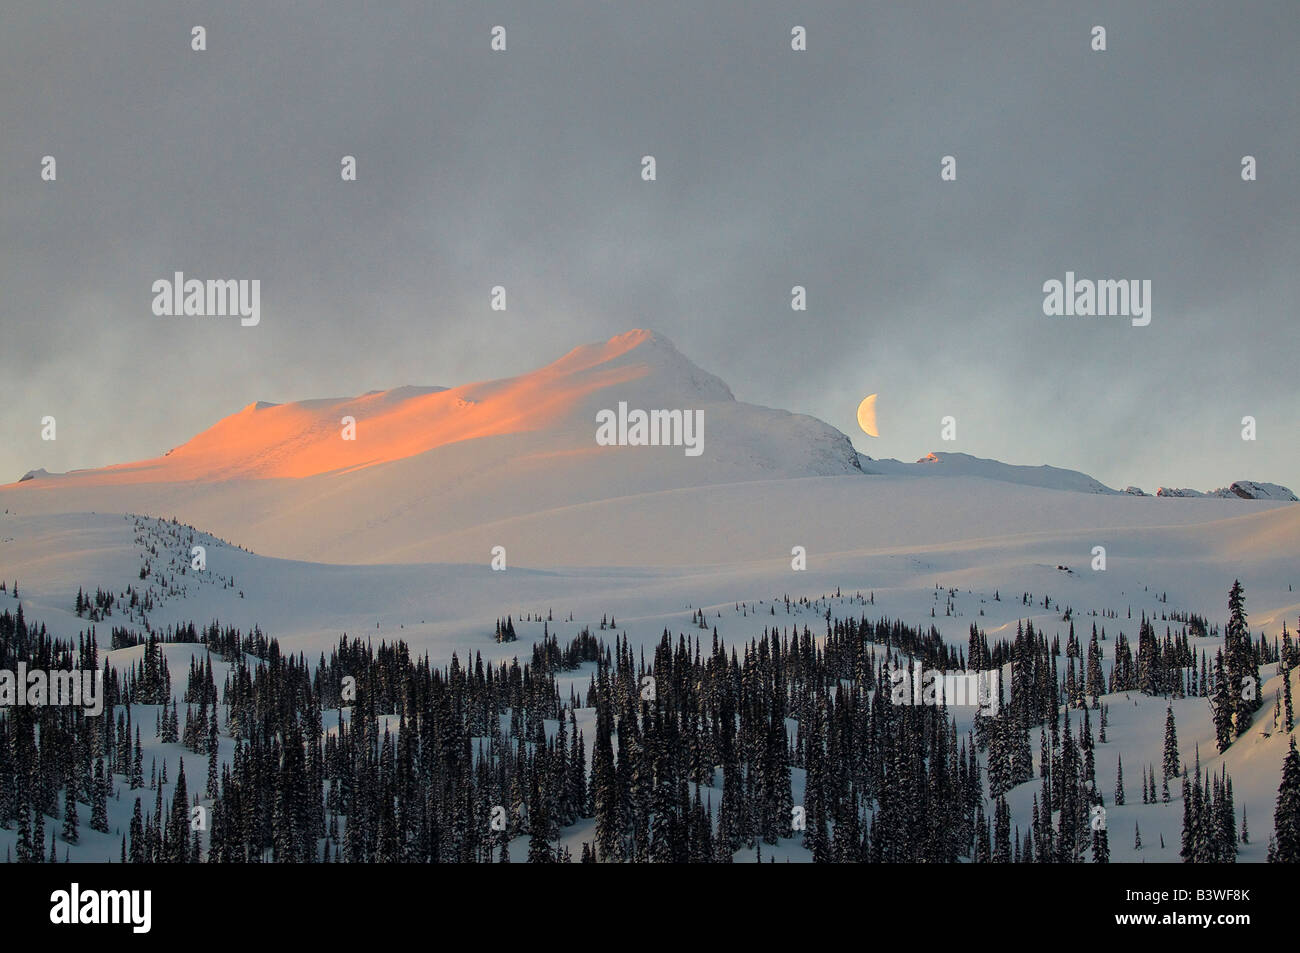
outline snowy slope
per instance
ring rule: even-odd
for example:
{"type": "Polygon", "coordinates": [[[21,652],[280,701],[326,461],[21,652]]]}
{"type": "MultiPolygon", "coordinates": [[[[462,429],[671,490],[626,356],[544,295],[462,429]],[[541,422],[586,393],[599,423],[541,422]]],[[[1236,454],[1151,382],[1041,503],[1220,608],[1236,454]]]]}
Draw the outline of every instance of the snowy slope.
{"type": "MultiPolygon", "coordinates": [[[[1135,639],[1138,616],[1175,610],[1197,612],[1220,626],[1226,614],[1226,590],[1235,577],[1246,585],[1252,633],[1274,637],[1300,614],[1300,508],[1275,506],[1260,510],[1212,500],[1174,505],[1175,510],[1221,509],[1237,514],[1209,522],[1106,530],[1102,536],[1111,554],[1106,572],[1091,572],[1086,561],[1096,528],[1061,530],[949,542],[810,553],[808,571],[792,572],[787,554],[723,565],[631,569],[583,568],[494,572],[485,565],[323,565],[267,558],[168,522],[111,515],[0,516],[0,578],[18,581],[25,615],[45,622],[56,636],[73,637],[89,625],[70,611],[78,587],[145,587],[158,594],[150,625],[219,621],[246,629],[257,623],[291,652],[326,653],[342,634],[405,641],[436,664],[481,653],[486,661],[526,658],[543,625],[522,618],[553,613],[549,631],[565,641],[610,612],[634,647],[654,645],[665,628],[692,636],[691,615],[700,606],[725,643],[741,646],[770,625],[824,627],[824,611],[934,625],[951,645],[964,647],[971,622],[985,629],[990,639],[1012,636],[1023,618],[1052,636],[1069,629],[1060,612],[1068,605],[1083,634],[1094,620],[1109,633],[1102,650],[1108,664],[1120,631],[1135,639]],[[493,620],[508,613],[516,618],[521,642],[499,646],[491,637],[493,620]],[[194,544],[207,547],[206,573],[179,573],[194,544]],[[143,583],[137,571],[147,559],[154,571],[143,583]],[[164,597],[158,575],[170,577],[171,596],[164,597]],[[784,595],[812,604],[785,606],[784,595]]],[[[1097,748],[1098,781],[1106,796],[1114,860],[1176,860],[1181,803],[1142,805],[1136,789],[1141,764],[1158,763],[1165,700],[1131,693],[1105,698],[1110,707],[1109,741],[1097,748]],[[1114,808],[1111,799],[1117,755],[1124,759],[1129,804],[1114,808]],[[1140,824],[1145,848],[1132,850],[1132,824],[1140,824]]],[[[1222,755],[1234,780],[1237,806],[1247,810],[1255,844],[1242,848],[1242,860],[1262,860],[1286,741],[1270,721],[1277,680],[1268,668],[1256,729],[1222,755]]],[[[1190,763],[1199,744],[1203,768],[1218,769],[1212,726],[1204,699],[1174,700],[1182,757],[1190,763]]],[[[135,795],[125,791],[110,807],[111,836],[87,834],[74,859],[115,859],[135,795]]],[[[167,759],[172,782],[182,755],[193,788],[202,776],[199,757],[149,738],[155,711],[144,705],[135,714],[145,729],[146,761],[167,759]]],[[[1169,509],[1158,501],[1046,491],[1057,511],[1103,502],[1169,509]]],[[[1014,823],[1025,830],[1036,783],[1029,783],[1008,795],[1014,823]]],[[[180,674],[199,645],[167,645],[175,695],[185,690],[180,674]]],[[[936,535],[938,521],[929,509],[912,513],[912,530],[917,540],[936,535]]],[[[807,853],[793,839],[764,854],[807,860],[807,853]]],[[[101,641],[110,625],[141,626],[117,612],[99,626],[101,641]]],[[[581,824],[564,834],[575,848],[591,835],[581,824]]],[[[108,653],[113,665],[129,664],[139,648],[108,653]]],[[[582,691],[591,672],[575,672],[571,682],[582,691]]],[[[1212,655],[1220,639],[1195,640],[1212,655]]],[[[4,592],[0,606],[12,611],[17,601],[4,592]]],[[[1010,492],[1011,488],[981,482],[972,485],[1010,492]]],[[[1,851],[14,833],[0,830],[1,851]]],[[[803,773],[793,772],[797,798],[803,773]]]]}

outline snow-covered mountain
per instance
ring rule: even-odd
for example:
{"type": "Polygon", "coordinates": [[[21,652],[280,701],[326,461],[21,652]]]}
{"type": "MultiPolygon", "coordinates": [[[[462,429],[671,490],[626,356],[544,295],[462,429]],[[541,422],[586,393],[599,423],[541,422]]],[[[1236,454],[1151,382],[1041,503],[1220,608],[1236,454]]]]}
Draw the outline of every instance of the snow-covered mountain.
{"type": "Polygon", "coordinates": [[[725,484],[861,474],[856,452],[846,435],[814,418],[738,402],[726,384],[689,361],[664,336],[637,329],[597,344],[578,347],[546,366],[519,376],[450,388],[406,387],[366,395],[282,404],[252,403],[159,458],[58,475],[35,472],[30,478],[0,490],[7,504],[25,512],[134,512],[179,518],[274,555],[342,562],[468,557],[458,541],[440,545],[436,540],[477,527],[602,501],[725,484]],[[597,441],[598,415],[668,412],[668,429],[679,445],[602,445],[597,441]],[[680,445],[688,435],[671,417],[699,420],[693,448],[680,445]]]}
{"type": "Polygon", "coordinates": [[[1008,464],[963,453],[947,452],[931,452],[911,465],[894,459],[876,460],[863,456],[859,458],[864,473],[927,476],[959,476],[989,479],[1027,486],[1101,494],[1113,494],[1117,492],[1082,472],[1044,465],[1035,467],[1008,464]]]}
{"type": "MultiPolygon", "coordinates": [[[[958,453],[932,453],[913,464],[860,456],[843,433],[815,418],[738,402],[726,383],[689,361],[662,335],[638,329],[573,351],[537,370],[516,377],[451,387],[404,387],[361,395],[281,404],[253,402],[159,458],[57,475],[35,470],[19,483],[0,488],[0,503],[18,513],[128,512],[179,519],[267,555],[331,563],[475,562],[500,544],[519,565],[672,565],[757,559],[801,545],[828,551],[955,541],[1017,533],[1081,530],[1093,526],[1168,526],[1224,518],[1233,504],[1204,501],[1193,511],[1115,491],[1083,473],[1047,466],[1017,466],[958,453]],[[636,412],[670,411],[700,422],[698,454],[682,445],[602,445],[596,434],[602,413],[629,423],[636,412]],[[1065,507],[1055,497],[1066,491],[1092,500],[1065,507]]],[[[1293,498],[1281,487],[1242,482],[1254,499],[1277,502],[1293,498]]]]}
{"type": "MultiPolygon", "coordinates": [[[[976,477],[1021,485],[1068,491],[1101,494],[1121,494],[1139,497],[1150,496],[1139,487],[1130,485],[1120,492],[1082,472],[1045,465],[1035,466],[1016,465],[956,452],[932,452],[911,464],[892,459],[878,460],[859,454],[859,462],[864,473],[871,474],[960,477],[976,477]]],[[[1196,490],[1160,487],[1154,496],[1161,497],[1240,499],[1297,502],[1297,497],[1289,488],[1275,484],[1240,479],[1228,487],[1206,492],[1196,490]]]]}
{"type": "Polygon", "coordinates": [[[1297,502],[1297,497],[1289,488],[1271,483],[1265,483],[1244,480],[1234,482],[1228,487],[1212,491],[1210,495],[1225,498],[1238,498],[1254,500],[1280,500],[1290,502],[1297,502]]]}
{"type": "MultiPolygon", "coordinates": [[[[651,331],[635,330],[601,343],[578,347],[552,363],[517,377],[453,387],[403,387],[351,397],[309,400],[285,404],[253,402],[159,458],[61,475],[63,482],[81,487],[133,484],[295,478],[347,473],[411,460],[422,455],[470,444],[482,451],[447,471],[448,454],[436,456],[444,484],[496,462],[517,461],[521,456],[544,454],[552,470],[564,470],[566,454],[578,469],[599,458],[618,459],[617,485],[645,490],[758,477],[827,475],[857,471],[857,458],[847,436],[812,418],[737,402],[726,384],[689,361],[665,338],[651,331]],[[607,448],[595,444],[596,413],[616,409],[622,402],[631,410],[701,410],[704,418],[703,463],[680,460],[684,453],[663,447],[607,448]],[[355,421],[355,440],[343,434],[348,419],[355,421]]],[[[50,480],[42,470],[28,476],[50,480]]]]}
{"type": "Polygon", "coordinates": [[[1297,496],[1288,488],[1277,484],[1244,480],[1232,482],[1229,487],[1216,489],[1208,492],[1203,492],[1192,489],[1159,487],[1155,495],[1160,497],[1187,498],[1208,498],[1262,500],[1275,500],[1287,502],[1298,502],[1297,496]]]}

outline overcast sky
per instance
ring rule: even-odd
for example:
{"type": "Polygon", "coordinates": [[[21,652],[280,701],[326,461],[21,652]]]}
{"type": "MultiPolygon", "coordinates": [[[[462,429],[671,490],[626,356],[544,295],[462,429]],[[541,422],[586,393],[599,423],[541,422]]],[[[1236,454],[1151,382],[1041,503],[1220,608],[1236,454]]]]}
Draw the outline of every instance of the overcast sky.
{"type": "Polygon", "coordinates": [[[1219,487],[1241,477],[1300,486],[1298,268],[1300,255],[1300,6],[1293,0],[1230,2],[587,2],[48,2],[0,11],[0,415],[0,479],[155,456],[253,400],[286,401],[419,384],[452,385],[528,371],[578,345],[641,326],[657,329],[744,400],[816,415],[848,433],[866,454],[914,459],[933,449],[1081,469],[1111,485],[1219,487]],[[1151,325],[1139,329],[1124,318],[1044,317],[1042,283],[1070,270],[1080,277],[1151,279],[1151,325]],[[244,329],[237,318],[155,317],[151,284],[180,270],[190,277],[261,279],[261,325],[244,329]],[[878,391],[882,438],[872,441],[854,426],[856,403],[878,391]],[[489,310],[490,287],[507,287],[508,311],[489,310]],[[358,157],[358,181],[340,181],[343,155],[358,157]],[[658,181],[641,181],[640,156],[656,156],[658,181]],[[807,27],[808,52],[791,52],[790,29],[807,27]],[[957,417],[957,441],[940,441],[940,417],[957,417]],[[1107,52],[1089,50],[1093,25],[1107,27],[1107,52]],[[490,29],[507,28],[507,52],[489,51],[490,29]],[[808,311],[791,311],[790,288],[807,287],[808,311]],[[193,25],[207,27],[207,52],[190,51],[193,25]],[[940,158],[956,157],[957,181],[940,181],[940,158]],[[1240,161],[1255,155],[1259,181],[1241,181],[1240,161]],[[57,182],[41,181],[42,156],[57,158],[57,182]],[[1241,440],[1242,416],[1258,419],[1258,441],[1241,440]],[[41,441],[40,419],[57,417],[57,441],[41,441]]]}

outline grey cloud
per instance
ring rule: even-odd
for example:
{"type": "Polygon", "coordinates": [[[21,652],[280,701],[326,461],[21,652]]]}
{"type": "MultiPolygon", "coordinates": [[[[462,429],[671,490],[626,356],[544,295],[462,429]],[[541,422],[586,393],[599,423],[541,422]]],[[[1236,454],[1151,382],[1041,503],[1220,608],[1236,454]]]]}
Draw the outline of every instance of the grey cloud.
{"type": "Polygon", "coordinates": [[[0,415],[0,478],[153,456],[254,399],[284,401],[418,383],[447,385],[524,371],[582,342],[653,326],[748,401],[814,414],[850,433],[865,453],[913,459],[934,448],[1081,469],[1110,484],[1218,486],[1242,477],[1299,485],[1296,262],[1300,260],[1296,56],[1300,16],[1293,2],[1036,4],[612,3],[168,4],[125,1],[111,6],[58,2],[9,9],[0,30],[0,330],[0,370],[10,387],[0,415]],[[1043,317],[1041,284],[1071,269],[1086,277],[1151,277],[1155,295],[1153,324],[1043,317]],[[197,277],[261,278],[263,323],[153,317],[149,285],[178,269],[197,277]],[[881,392],[881,441],[854,432],[853,408],[867,392],[881,392]],[[1237,163],[1246,152],[1259,157],[1260,181],[1241,183],[1237,163]],[[960,441],[940,446],[938,417],[957,415],[960,441]],[[659,160],[659,182],[641,183],[637,161],[648,152],[659,160]],[[510,51],[489,54],[488,29],[506,25],[510,51]],[[488,288],[507,285],[509,312],[488,311],[488,288]],[[809,28],[809,53],[788,51],[792,24],[809,28]],[[1092,23],[1108,27],[1108,52],[1087,51],[1092,23]],[[341,155],[358,156],[360,181],[339,182],[341,155]],[[208,52],[189,51],[189,26],[208,27],[208,52]],[[789,311],[791,285],[808,287],[809,312],[789,311]],[[1259,418],[1258,443],[1238,439],[1241,415],[1259,418]],[[939,157],[957,156],[958,182],[939,182],[939,157]],[[57,156],[59,182],[39,181],[40,156],[57,156]],[[58,443],[38,439],[44,413],[59,418],[58,443]]]}

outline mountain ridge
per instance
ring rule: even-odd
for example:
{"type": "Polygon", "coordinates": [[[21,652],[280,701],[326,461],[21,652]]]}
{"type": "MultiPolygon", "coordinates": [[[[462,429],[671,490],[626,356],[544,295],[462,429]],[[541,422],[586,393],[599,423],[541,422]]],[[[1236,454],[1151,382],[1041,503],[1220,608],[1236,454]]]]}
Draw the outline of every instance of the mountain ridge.
{"type": "Polygon", "coordinates": [[[873,475],[966,476],[986,478],[1027,486],[1110,495],[1261,500],[1296,502],[1298,497],[1288,488],[1277,484],[1245,480],[1235,481],[1227,487],[1205,492],[1195,490],[1159,488],[1155,494],[1149,494],[1135,486],[1128,486],[1123,490],[1114,489],[1080,471],[1047,465],[1019,465],[952,451],[933,451],[910,464],[892,458],[876,459],[859,454],[864,474],[873,475]]]}
{"type": "MultiPolygon", "coordinates": [[[[997,480],[1018,485],[1108,495],[1149,496],[1136,486],[1117,491],[1080,471],[1045,465],[1025,466],[949,451],[932,451],[911,464],[894,459],[874,459],[857,451],[846,434],[816,418],[738,402],[727,383],[687,359],[666,336],[649,329],[634,329],[604,341],[580,345],[535,370],[511,377],[447,387],[408,385],[351,396],[316,398],[283,403],[255,400],[158,457],[56,474],[39,468],[27,471],[15,485],[75,486],[309,478],[392,465],[459,444],[501,438],[529,444],[528,435],[547,435],[552,454],[592,454],[593,414],[620,403],[649,410],[677,401],[706,408],[713,445],[721,433],[725,474],[704,474],[681,471],[649,489],[782,476],[853,474],[938,477],[959,476],[997,480]]],[[[1296,495],[1281,485],[1243,479],[1209,492],[1159,487],[1154,496],[1296,501],[1296,495]]],[[[543,453],[543,446],[529,446],[529,454],[543,453]]]]}

